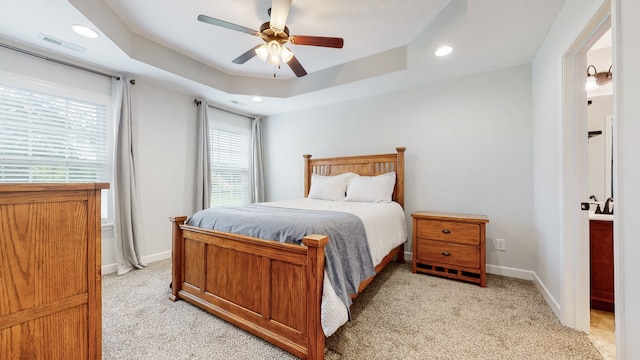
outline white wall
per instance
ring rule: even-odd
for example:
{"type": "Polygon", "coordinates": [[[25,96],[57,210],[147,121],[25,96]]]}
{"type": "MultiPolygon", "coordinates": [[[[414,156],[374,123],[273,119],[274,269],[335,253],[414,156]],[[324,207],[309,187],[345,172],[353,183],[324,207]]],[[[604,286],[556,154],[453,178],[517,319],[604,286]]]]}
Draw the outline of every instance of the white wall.
{"type": "MultiPolygon", "coordinates": [[[[409,227],[411,211],[424,210],[485,214],[491,219],[487,229],[487,262],[492,272],[509,272],[509,268],[532,270],[536,256],[532,220],[532,196],[531,79],[530,66],[526,65],[426,86],[267,118],[264,122],[267,196],[269,200],[300,198],[303,194],[303,153],[319,157],[394,152],[397,146],[406,146],[406,179],[405,206],[409,227]],[[496,252],[494,238],[506,238],[506,252],[496,252]]],[[[511,271],[510,275],[528,277],[528,273],[511,271]]]]}
{"type": "Polygon", "coordinates": [[[534,213],[535,235],[539,250],[535,266],[535,271],[542,285],[551,299],[551,304],[555,311],[561,311],[563,283],[572,279],[564,279],[564,226],[563,179],[562,175],[564,157],[563,108],[563,68],[562,57],[575,41],[605,0],[567,0],[551,28],[532,65],[533,89],[533,131],[534,213]]]}
{"type": "Polygon", "coordinates": [[[106,77],[82,71],[23,54],[0,46],[0,70],[6,73],[28,78],[52,87],[67,87],[89,91],[93,93],[110,96],[111,94],[111,78],[106,77]]]}
{"type": "Polygon", "coordinates": [[[179,93],[165,87],[156,85],[143,78],[136,78],[136,84],[131,89],[134,130],[134,158],[138,172],[138,187],[142,209],[143,236],[139,248],[143,260],[151,262],[163,258],[169,258],[171,249],[171,224],[168,219],[172,216],[192,214],[194,203],[195,146],[196,132],[196,108],[193,95],[179,93]]]}

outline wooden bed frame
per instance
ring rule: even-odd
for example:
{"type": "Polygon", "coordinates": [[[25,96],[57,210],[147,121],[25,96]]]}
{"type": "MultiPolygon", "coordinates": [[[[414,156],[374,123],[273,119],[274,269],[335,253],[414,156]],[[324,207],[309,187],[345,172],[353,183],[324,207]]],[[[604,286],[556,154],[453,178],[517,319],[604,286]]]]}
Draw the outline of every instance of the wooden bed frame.
{"type": "MultiPolygon", "coordinates": [[[[323,359],[325,338],[321,325],[321,302],[324,268],[324,247],[330,240],[325,235],[310,235],[302,238],[303,246],[204,229],[185,225],[187,216],[171,217],[173,238],[172,249],[172,301],[183,299],[303,359],[323,359]]],[[[377,175],[393,171],[397,172],[393,199],[404,207],[404,147],[398,147],[395,154],[388,154],[311,159],[311,155],[304,155],[304,196],[308,195],[311,183],[311,174],[330,175],[352,172],[367,176],[377,175]]],[[[377,274],[397,256],[397,262],[404,262],[404,243],[391,251],[375,269],[377,274]]],[[[373,279],[373,276],[360,284],[358,292],[362,291],[373,279]]]]}

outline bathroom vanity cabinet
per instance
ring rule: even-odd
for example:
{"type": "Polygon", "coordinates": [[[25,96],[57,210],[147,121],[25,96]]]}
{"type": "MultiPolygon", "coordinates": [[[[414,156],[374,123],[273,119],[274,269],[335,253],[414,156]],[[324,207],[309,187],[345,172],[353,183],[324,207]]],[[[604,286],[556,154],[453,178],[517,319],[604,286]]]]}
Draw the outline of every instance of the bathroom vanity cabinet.
{"type": "Polygon", "coordinates": [[[613,221],[605,220],[592,220],[590,222],[590,290],[591,308],[610,312],[614,312],[614,267],[613,244],[613,221]]]}

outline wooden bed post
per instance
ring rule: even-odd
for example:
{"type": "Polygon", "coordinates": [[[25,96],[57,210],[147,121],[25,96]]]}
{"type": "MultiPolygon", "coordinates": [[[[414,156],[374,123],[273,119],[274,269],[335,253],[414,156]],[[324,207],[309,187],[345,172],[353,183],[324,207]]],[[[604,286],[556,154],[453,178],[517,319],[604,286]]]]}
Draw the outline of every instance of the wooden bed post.
{"type": "Polygon", "coordinates": [[[396,202],[400,204],[404,209],[404,153],[406,149],[405,147],[396,147],[397,154],[396,185],[397,192],[396,193],[396,202]]]}
{"type": "Polygon", "coordinates": [[[171,292],[169,299],[174,302],[178,300],[178,293],[181,289],[184,276],[183,272],[184,268],[184,240],[180,226],[183,225],[187,218],[187,216],[178,216],[176,217],[171,217],[169,221],[172,221],[172,273],[171,292]]]}
{"type": "MultiPolygon", "coordinates": [[[[397,155],[396,184],[401,184],[401,186],[396,185],[397,187],[396,197],[396,201],[404,208],[404,159],[404,154],[407,147],[396,147],[397,155]]],[[[397,255],[396,261],[399,263],[405,263],[404,252],[404,244],[402,244],[399,251],[397,255]]]]}
{"type": "Polygon", "coordinates": [[[305,199],[308,196],[310,188],[311,175],[312,169],[310,168],[310,164],[309,164],[311,156],[310,154],[305,154],[303,155],[304,161],[304,195],[305,199]]]}
{"type": "Polygon", "coordinates": [[[302,240],[303,244],[308,248],[307,265],[307,283],[309,287],[308,291],[307,318],[307,359],[312,360],[324,359],[324,354],[325,338],[321,323],[321,303],[323,287],[324,263],[324,247],[328,242],[328,237],[321,235],[307,235],[302,240]]]}

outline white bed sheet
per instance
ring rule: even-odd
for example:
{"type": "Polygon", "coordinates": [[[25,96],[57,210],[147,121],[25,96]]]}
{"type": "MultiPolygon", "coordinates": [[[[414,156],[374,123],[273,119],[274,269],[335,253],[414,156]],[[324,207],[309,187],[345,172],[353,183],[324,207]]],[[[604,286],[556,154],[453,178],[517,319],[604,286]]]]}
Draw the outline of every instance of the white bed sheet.
{"type": "MultiPolygon", "coordinates": [[[[340,211],[350,213],[359,217],[363,222],[369,245],[373,264],[377,266],[390,251],[407,240],[407,229],[404,210],[397,202],[383,203],[332,201],[305,198],[295,200],[261,203],[271,206],[302,209],[340,211]]],[[[337,329],[348,321],[348,310],[346,306],[335,293],[325,272],[324,278],[321,311],[321,320],[325,336],[331,336],[337,329]]]]}

